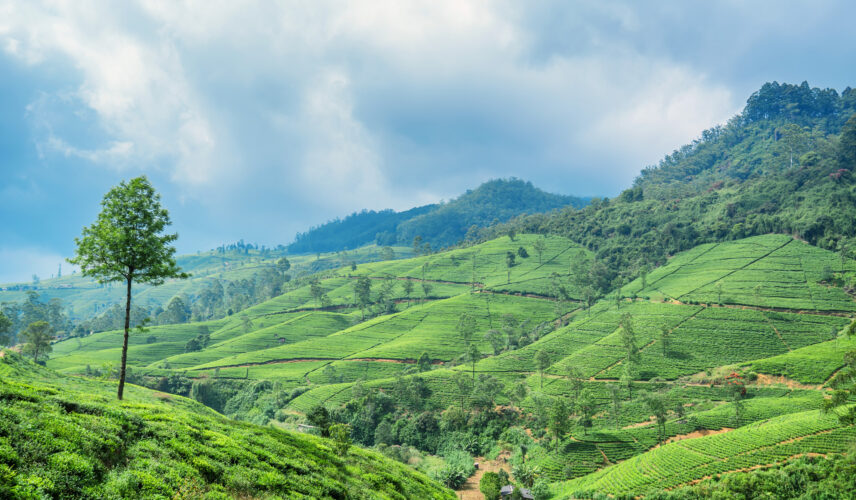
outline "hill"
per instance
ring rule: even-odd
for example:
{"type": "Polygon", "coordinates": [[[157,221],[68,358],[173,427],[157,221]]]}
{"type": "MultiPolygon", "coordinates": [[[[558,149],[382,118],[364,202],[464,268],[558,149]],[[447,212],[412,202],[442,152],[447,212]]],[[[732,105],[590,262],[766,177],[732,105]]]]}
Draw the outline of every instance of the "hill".
{"type": "MultiPolygon", "coordinates": [[[[856,195],[853,172],[856,167],[856,91],[849,88],[839,95],[835,90],[810,88],[806,82],[801,85],[777,84],[766,84],[749,99],[743,111],[723,125],[703,132],[700,138],[666,156],[659,165],[645,168],[632,186],[614,199],[596,199],[583,209],[565,208],[552,215],[533,215],[516,220],[510,225],[519,232],[549,233],[564,236],[592,250],[610,271],[613,287],[649,268],[663,264],[669,256],[705,243],[718,242],[771,233],[794,235],[822,248],[850,253],[856,241],[856,195]]],[[[492,238],[508,232],[509,225],[501,224],[487,231],[492,238]]]]}
{"type": "MultiPolygon", "coordinates": [[[[136,383],[192,397],[234,418],[288,428],[333,422],[349,424],[354,442],[402,462],[420,461],[432,477],[456,489],[473,472],[473,461],[511,473],[509,481],[533,489],[538,497],[597,498],[604,495],[665,498],[664,486],[687,498],[709,486],[718,492],[763,477],[761,471],[795,471],[800,477],[833,478],[851,462],[839,458],[856,438],[855,430],[832,414],[819,411],[836,386],[847,382],[845,351],[852,349],[856,263],[852,258],[855,189],[850,174],[856,160],[854,94],[771,83],[752,97],[741,115],[648,171],[616,200],[594,200],[588,207],[527,216],[481,230],[480,239],[447,251],[331,269],[294,283],[286,292],[235,314],[207,322],[157,326],[131,337],[129,363],[136,383]]],[[[66,374],[97,373],[110,377],[121,333],[109,331],[57,343],[47,365],[66,374]]],[[[810,484],[792,485],[794,495],[805,493],[810,484]]]]}
{"type": "MultiPolygon", "coordinates": [[[[489,181],[449,202],[416,208],[401,212],[389,210],[354,213],[341,220],[334,220],[296,236],[295,242],[288,246],[289,252],[300,253],[329,252],[357,247],[372,243],[379,245],[411,245],[418,235],[423,243],[435,249],[454,245],[466,238],[472,226],[478,229],[500,222],[504,222],[522,214],[543,213],[567,206],[579,208],[586,204],[587,199],[548,193],[534,187],[531,183],[512,178],[489,181]]],[[[470,237],[478,237],[477,232],[470,232],[470,237]]]]}
{"type": "MultiPolygon", "coordinates": [[[[199,324],[152,327],[153,344],[132,335],[129,362],[140,382],[190,395],[237,418],[294,427],[322,405],[352,427],[356,442],[388,453],[406,446],[445,457],[463,445],[472,455],[512,452],[511,464],[520,468],[519,444],[527,448],[526,462],[558,493],[597,491],[640,494],[651,488],[658,473],[643,474],[628,482],[616,463],[668,464],[677,486],[734,469],[771,466],[795,456],[843,452],[854,435],[832,416],[817,417],[830,380],[843,364],[842,351],[852,342],[838,336],[856,310],[854,299],[839,285],[856,276],[855,262],[785,235],[769,235],[699,246],[670,258],[668,263],[587,305],[584,288],[591,287],[593,255],[566,238],[519,235],[432,255],[329,271],[319,277],[320,299],[307,285],[245,311],[246,319],[230,318],[207,324],[212,341],[199,352],[183,353],[185,343],[199,334],[199,324]],[[707,433],[729,434],[746,428],[732,437],[710,436],[712,442],[744,436],[715,459],[682,461],[680,453],[707,433]],[[567,431],[555,436],[549,415],[557,404],[567,404],[567,431]],[[360,305],[355,296],[361,278],[370,278],[370,304],[360,305]],[[736,372],[746,393],[737,399],[725,376],[736,372]],[[629,363],[624,332],[631,327],[638,353],[629,363]],[[458,326],[463,315],[473,317],[474,331],[469,341],[458,326]],[[768,429],[769,440],[753,447],[751,437],[757,428],[768,429]],[[449,422],[453,408],[463,408],[466,425],[449,422]],[[509,269],[507,257],[522,248],[527,256],[509,269]],[[463,356],[470,342],[478,349],[475,363],[463,356]],[[661,426],[652,420],[658,403],[663,410],[661,426]],[[530,429],[531,437],[520,437],[515,429],[530,429]],[[538,241],[545,243],[541,256],[534,250],[538,241]],[[679,442],[658,448],[666,439],[679,442]],[[548,365],[538,364],[545,352],[548,365]]],[[[120,332],[107,332],[57,344],[49,366],[75,374],[116,358],[120,332]]]]}
{"type": "Polygon", "coordinates": [[[452,499],[454,495],[418,472],[373,453],[354,447],[343,453],[331,440],[233,421],[191,400],[129,385],[124,402],[114,401],[115,383],[63,376],[37,366],[6,350],[0,358],[0,471],[0,495],[4,498],[223,498],[417,498],[452,499]]]}
{"type": "MultiPolygon", "coordinates": [[[[231,248],[223,247],[209,251],[176,257],[179,266],[193,276],[187,280],[171,280],[157,288],[142,284],[134,285],[132,327],[149,315],[157,323],[182,323],[193,319],[197,321],[225,317],[230,309],[234,313],[277,295],[302,279],[317,272],[342,266],[412,255],[411,247],[393,247],[386,249],[371,245],[350,251],[309,255],[288,255],[284,249],[260,249],[242,245],[231,248]],[[158,319],[159,314],[168,309],[171,299],[181,298],[178,314],[158,319]],[[289,259],[290,268],[283,272],[276,264],[283,258],[289,259]]],[[[101,331],[122,327],[124,320],[124,289],[110,284],[104,285],[78,274],[67,274],[57,278],[42,279],[38,284],[30,283],[5,284],[0,287],[0,298],[5,314],[14,320],[13,333],[23,329],[31,321],[47,319],[62,336],[101,331]],[[28,302],[47,305],[58,298],[59,310],[50,317],[27,318],[24,313],[28,302]]]]}

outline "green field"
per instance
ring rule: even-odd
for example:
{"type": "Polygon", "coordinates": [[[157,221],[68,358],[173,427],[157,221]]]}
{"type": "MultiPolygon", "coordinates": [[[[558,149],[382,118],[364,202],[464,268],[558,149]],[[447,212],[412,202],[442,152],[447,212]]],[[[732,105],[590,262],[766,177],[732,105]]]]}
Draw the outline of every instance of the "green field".
{"type": "MultiPolygon", "coordinates": [[[[645,493],[669,471],[669,486],[681,485],[713,474],[779,462],[793,455],[840,452],[854,435],[831,417],[816,413],[824,396],[823,386],[843,364],[841,353],[854,343],[841,335],[856,308],[852,297],[826,280],[856,271],[853,262],[786,236],[772,235],[701,246],[674,256],[666,264],[604,296],[589,309],[582,304],[574,273],[576,260],[592,256],[564,238],[548,237],[540,259],[533,249],[540,236],[520,235],[436,254],[325,271],[319,275],[324,304],[305,285],[229,317],[206,323],[154,327],[144,334],[132,334],[129,365],[150,376],[206,376],[233,382],[271,380],[283,391],[300,390],[278,409],[299,416],[322,404],[333,409],[352,403],[358,389],[394,395],[401,380],[418,374],[416,362],[424,353],[433,365],[418,375],[425,385],[421,410],[439,413],[452,406],[472,404],[478,394],[461,397],[453,380],[457,372],[471,373],[472,365],[462,357],[469,347],[456,325],[465,313],[475,320],[472,341],[482,358],[475,364],[475,376],[490,376],[505,386],[495,404],[520,408],[534,418],[550,409],[543,406],[558,397],[573,402],[581,390],[589,394],[593,407],[590,427],[576,420],[558,442],[548,435],[531,437],[529,460],[558,495],[576,492],[645,493]],[[663,439],[733,428],[737,430],[657,446],[660,436],[645,398],[653,395],[667,400],[669,407],[662,431],[663,439]],[[736,404],[723,377],[731,372],[760,374],[748,382],[746,399],[736,404]],[[630,317],[639,354],[626,379],[627,352],[620,325],[624,316],[630,317]],[[361,277],[370,277],[372,304],[362,310],[355,301],[355,286],[361,277]],[[491,331],[524,339],[518,346],[503,345],[497,355],[484,333],[491,331]],[[206,328],[212,341],[201,351],[184,353],[185,343],[206,328]],[[508,268],[507,255],[525,247],[529,255],[508,268]],[[394,313],[374,313],[381,299],[394,302],[394,313]],[[521,383],[527,388],[527,397],[512,399],[510,389],[521,383]],[[550,359],[542,377],[536,359],[540,351],[550,359]],[[558,284],[569,294],[561,303],[554,298],[558,284]],[[752,440],[753,432],[763,431],[763,439],[752,440]]],[[[106,332],[58,343],[47,365],[70,374],[117,360],[122,332],[106,332]]]]}

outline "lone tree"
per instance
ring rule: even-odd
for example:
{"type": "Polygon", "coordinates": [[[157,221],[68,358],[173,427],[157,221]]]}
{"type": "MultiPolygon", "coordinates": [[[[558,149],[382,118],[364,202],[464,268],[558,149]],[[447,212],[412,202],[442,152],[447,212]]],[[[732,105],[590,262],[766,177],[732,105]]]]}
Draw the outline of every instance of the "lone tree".
{"type": "Polygon", "coordinates": [[[49,323],[45,321],[37,321],[28,325],[25,331],[21,333],[21,337],[25,342],[22,349],[22,353],[32,355],[34,362],[38,363],[40,355],[48,353],[52,351],[52,347],[50,343],[53,335],[53,331],[49,323]]]}
{"type": "Polygon", "coordinates": [[[175,248],[169,245],[177,239],[178,234],[164,234],[165,228],[171,224],[168,211],[160,205],[160,197],[144,175],[119,184],[106,194],[101,203],[102,209],[92,226],[82,228],[82,238],[75,238],[76,254],[69,262],[80,266],[83,275],[96,278],[100,283],[115,282],[125,282],[127,286],[123,343],[118,391],[118,399],[122,400],[125,381],[133,283],[148,283],[156,286],[161,284],[168,278],[185,278],[190,277],[178,267],[174,258],[175,248]]]}
{"type": "Polygon", "coordinates": [[[470,344],[473,335],[477,330],[477,325],[476,318],[472,315],[468,313],[464,313],[459,318],[456,328],[461,337],[464,341],[466,345],[470,344]]]}
{"type": "Polygon", "coordinates": [[[539,380],[541,388],[543,388],[543,375],[545,370],[550,366],[551,362],[549,354],[543,350],[539,350],[535,356],[535,361],[540,375],[539,380]]]}
{"type": "Polygon", "coordinates": [[[480,360],[481,356],[480,352],[475,344],[470,344],[468,349],[466,353],[467,360],[471,363],[472,367],[472,380],[475,381],[475,364],[480,360]]]}
{"type": "Polygon", "coordinates": [[[537,239],[533,244],[533,250],[537,253],[539,261],[539,265],[543,264],[542,263],[542,257],[547,248],[544,237],[542,237],[537,239]]]}

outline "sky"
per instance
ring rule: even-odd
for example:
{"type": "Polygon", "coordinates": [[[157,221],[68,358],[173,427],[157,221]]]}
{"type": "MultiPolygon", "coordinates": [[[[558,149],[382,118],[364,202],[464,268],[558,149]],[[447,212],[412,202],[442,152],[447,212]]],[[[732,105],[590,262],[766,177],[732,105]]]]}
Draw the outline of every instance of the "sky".
{"type": "Polygon", "coordinates": [[[179,234],[178,251],[185,254],[241,239],[267,245],[288,244],[297,232],[360,209],[402,209],[452,198],[488,179],[516,176],[550,192],[583,196],[614,196],[630,185],[640,170],[740,111],[749,95],[767,80],[841,89],[856,85],[855,3],[844,1],[557,1],[522,2],[510,0],[221,1],[133,0],[122,2],[78,0],[0,0],[0,282],[29,280],[32,273],[48,278],[74,249],[74,238],[96,217],[103,194],[121,180],[145,174],[157,188],[179,234]]]}

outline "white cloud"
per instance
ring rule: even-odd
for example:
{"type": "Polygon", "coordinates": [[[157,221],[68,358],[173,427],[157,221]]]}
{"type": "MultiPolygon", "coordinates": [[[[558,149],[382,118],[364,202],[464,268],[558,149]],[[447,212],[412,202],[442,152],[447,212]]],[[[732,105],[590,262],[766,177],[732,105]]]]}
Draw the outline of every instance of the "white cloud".
{"type": "MultiPolygon", "coordinates": [[[[8,55],[39,69],[63,64],[73,68],[66,93],[36,104],[31,114],[42,150],[124,171],[153,171],[169,181],[183,203],[201,205],[251,238],[261,239],[276,226],[279,239],[343,212],[363,208],[404,207],[454,196],[491,176],[517,175],[557,192],[611,195],[628,185],[639,170],[734,113],[745,95],[703,65],[714,56],[737,57],[746,47],[721,47],[723,40],[763,40],[741,16],[741,33],[723,34],[728,25],[692,36],[692,44],[707,47],[706,57],[694,60],[676,47],[692,13],[681,6],[681,19],[672,19],[672,8],[648,9],[631,2],[532,3],[452,0],[338,2],[330,1],[238,2],[149,0],[113,4],[93,0],[16,2],[0,0],[0,46],[8,55]],[[84,140],[55,123],[59,113],[69,122],[99,129],[84,140]]],[[[761,31],[780,30],[777,22],[761,31]]]]}
{"type": "Polygon", "coordinates": [[[164,162],[174,165],[173,178],[191,184],[205,184],[216,165],[209,163],[215,140],[194,92],[187,83],[180,55],[169,40],[154,33],[138,34],[126,23],[133,14],[116,9],[112,3],[73,1],[17,4],[6,4],[1,9],[7,14],[4,45],[8,53],[32,65],[49,64],[55,60],[70,62],[80,75],[78,87],[64,96],[78,101],[96,114],[100,124],[113,138],[106,146],[92,150],[68,144],[68,140],[51,134],[40,139],[43,147],[55,149],[63,154],[79,156],[95,162],[112,161],[114,167],[149,166],[164,162]]]}

